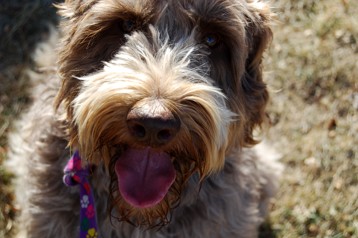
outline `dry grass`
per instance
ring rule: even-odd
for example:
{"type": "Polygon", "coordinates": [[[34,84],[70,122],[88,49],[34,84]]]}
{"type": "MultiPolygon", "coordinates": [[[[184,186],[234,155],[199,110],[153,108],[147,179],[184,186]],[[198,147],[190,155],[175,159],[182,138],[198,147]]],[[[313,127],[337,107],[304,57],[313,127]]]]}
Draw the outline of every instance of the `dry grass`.
{"type": "Polygon", "coordinates": [[[358,237],[358,114],[358,39],[358,1],[296,0],[277,0],[272,1],[277,10],[279,21],[275,27],[275,39],[266,61],[269,83],[273,92],[270,110],[273,126],[269,136],[282,154],[286,168],[281,189],[275,203],[271,217],[271,221],[278,237],[358,237]]]}
{"type": "MultiPolygon", "coordinates": [[[[273,205],[269,223],[264,228],[261,237],[332,237],[336,238],[351,237],[358,237],[358,91],[358,17],[358,1],[354,0],[271,0],[279,19],[274,28],[275,38],[265,62],[268,82],[272,91],[272,102],[269,108],[269,113],[272,120],[272,127],[268,135],[274,145],[282,154],[286,168],[279,193],[273,205]]],[[[21,64],[14,67],[14,59],[10,57],[5,69],[0,67],[0,165],[6,154],[6,135],[13,120],[24,107],[27,101],[26,92],[26,79],[18,77],[23,64],[27,65],[26,57],[33,47],[19,44],[22,55],[21,64]]],[[[11,204],[12,198],[9,184],[11,176],[0,166],[0,237],[9,237],[15,210],[11,204]]],[[[0,49],[4,49],[4,42],[0,42],[0,49]]],[[[5,25],[0,17],[0,28],[5,25]]],[[[38,0],[41,4],[47,2],[38,0]]],[[[23,34],[29,34],[27,30],[23,34]]]]}

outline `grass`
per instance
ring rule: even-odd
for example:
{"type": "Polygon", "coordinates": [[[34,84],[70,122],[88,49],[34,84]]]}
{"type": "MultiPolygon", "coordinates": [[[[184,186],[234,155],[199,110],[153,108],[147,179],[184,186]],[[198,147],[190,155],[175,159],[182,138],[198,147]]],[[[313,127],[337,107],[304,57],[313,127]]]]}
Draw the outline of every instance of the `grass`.
{"type": "MultiPolygon", "coordinates": [[[[358,1],[352,0],[329,1],[325,0],[271,0],[278,19],[273,28],[275,36],[273,43],[267,54],[265,61],[266,78],[271,91],[271,102],[268,109],[272,124],[268,136],[273,145],[282,155],[282,160],[286,167],[281,184],[281,188],[272,206],[269,222],[263,228],[262,237],[282,237],[286,238],[311,237],[326,237],[339,238],[358,237],[358,79],[358,19],[356,14],[358,10],[358,1]]],[[[27,13],[20,14],[22,8],[11,8],[17,11],[10,11],[11,4],[16,5],[19,1],[9,1],[9,7],[6,11],[7,21],[3,20],[4,11],[0,11],[0,33],[7,29],[13,29],[13,35],[6,34],[8,42],[0,41],[0,60],[4,49],[8,49],[9,39],[18,39],[16,52],[7,52],[5,64],[0,69],[0,211],[0,237],[10,237],[16,210],[13,206],[10,183],[11,177],[1,166],[7,152],[6,137],[12,122],[25,107],[28,101],[26,90],[26,78],[20,77],[22,68],[30,63],[28,57],[33,47],[33,43],[21,40],[30,37],[35,43],[38,38],[32,38],[30,32],[41,33],[46,32],[44,27],[29,30],[31,19],[51,19],[50,15],[44,14],[43,6],[49,2],[37,0],[32,3],[33,13],[23,20],[27,13]],[[23,17],[13,17],[18,13],[23,17]]]]}
{"type": "Polygon", "coordinates": [[[272,2],[278,13],[278,21],[274,27],[275,39],[266,59],[267,80],[272,92],[272,102],[268,110],[273,124],[269,136],[278,150],[282,153],[283,161],[286,166],[281,188],[273,207],[270,220],[278,237],[358,237],[358,134],[358,80],[358,20],[354,13],[358,11],[358,1],[277,0],[272,2]]]}

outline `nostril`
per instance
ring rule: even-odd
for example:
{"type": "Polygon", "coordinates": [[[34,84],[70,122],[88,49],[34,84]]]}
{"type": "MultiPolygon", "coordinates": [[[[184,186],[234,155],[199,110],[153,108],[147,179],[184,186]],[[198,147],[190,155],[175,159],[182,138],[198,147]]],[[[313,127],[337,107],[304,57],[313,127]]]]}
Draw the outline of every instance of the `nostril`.
{"type": "Polygon", "coordinates": [[[160,130],[157,134],[157,139],[162,142],[166,142],[172,139],[172,134],[170,130],[168,129],[163,129],[165,130],[160,130]]]}
{"type": "Polygon", "coordinates": [[[129,126],[129,127],[132,134],[134,136],[137,138],[144,138],[146,135],[146,131],[145,127],[140,124],[136,123],[134,123],[129,126]]]}

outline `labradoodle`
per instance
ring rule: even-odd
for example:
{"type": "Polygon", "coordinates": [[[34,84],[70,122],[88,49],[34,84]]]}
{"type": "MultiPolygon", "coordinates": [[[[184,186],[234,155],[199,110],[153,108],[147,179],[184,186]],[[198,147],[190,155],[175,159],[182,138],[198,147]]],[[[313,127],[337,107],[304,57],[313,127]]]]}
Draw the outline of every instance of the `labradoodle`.
{"type": "Polygon", "coordinates": [[[110,238],[129,237],[158,238],[203,238],[214,237],[250,238],[258,236],[258,228],[265,218],[269,201],[276,191],[280,167],[267,150],[261,150],[256,135],[257,128],[261,128],[266,118],[265,107],[269,97],[262,75],[262,56],[272,37],[270,26],[272,14],[267,3],[261,0],[67,0],[58,6],[63,22],[53,36],[60,39],[54,46],[49,43],[40,45],[36,59],[42,70],[30,73],[33,85],[33,104],[17,125],[18,131],[10,135],[11,149],[9,164],[16,173],[16,195],[20,208],[18,237],[34,238],[95,237],[110,238]]]}

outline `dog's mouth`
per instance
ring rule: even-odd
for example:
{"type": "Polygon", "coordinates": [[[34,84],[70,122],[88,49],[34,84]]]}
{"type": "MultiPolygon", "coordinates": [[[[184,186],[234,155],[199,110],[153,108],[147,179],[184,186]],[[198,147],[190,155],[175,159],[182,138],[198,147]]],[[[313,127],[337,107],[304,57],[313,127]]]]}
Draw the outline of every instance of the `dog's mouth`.
{"type": "Polygon", "coordinates": [[[176,177],[176,171],[172,163],[170,155],[166,152],[158,151],[150,147],[144,148],[127,148],[120,156],[117,160],[115,166],[115,170],[117,177],[119,191],[125,201],[134,207],[139,208],[150,208],[160,203],[167,193],[174,182],[176,177]]]}

